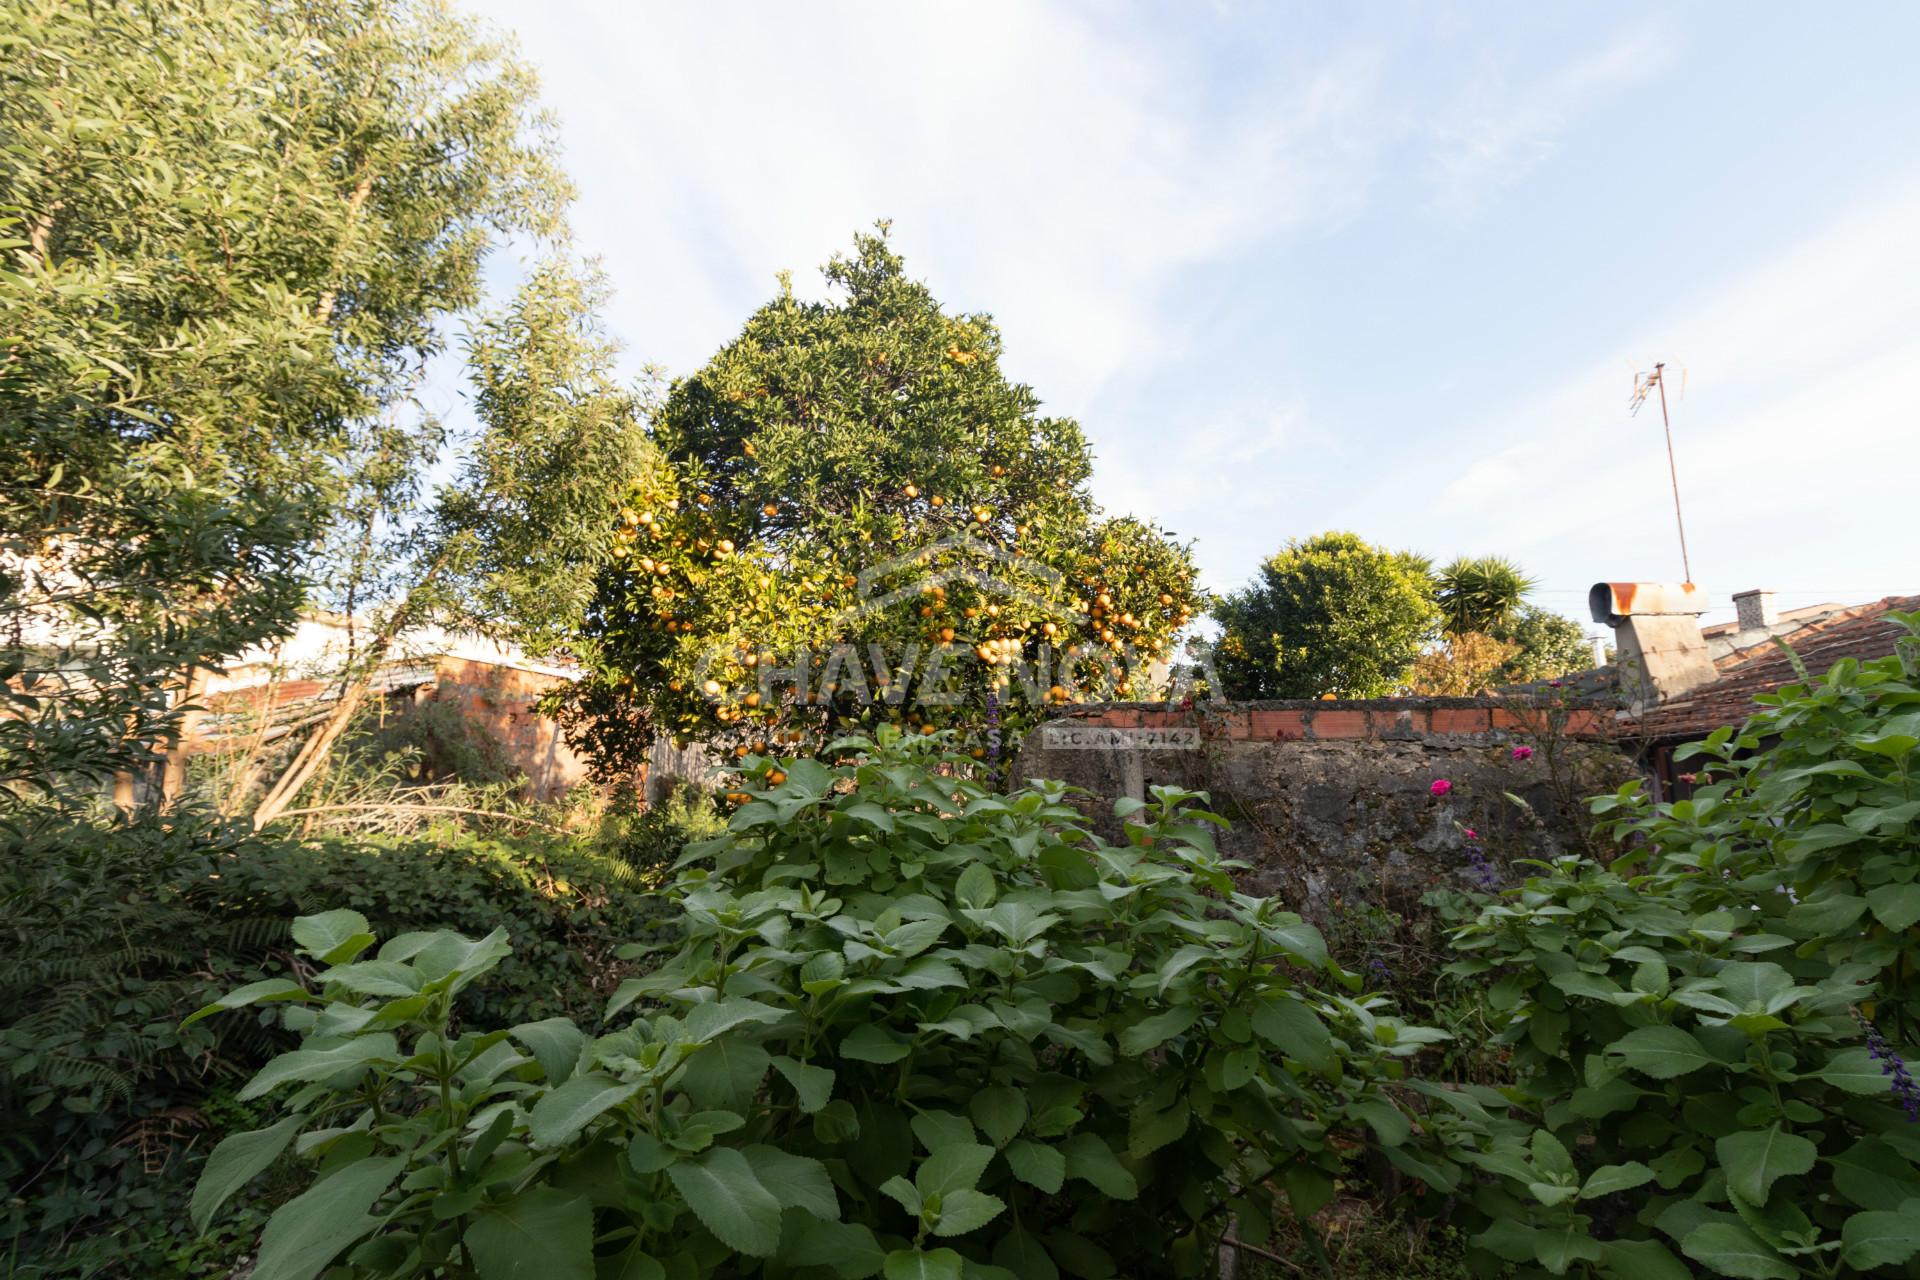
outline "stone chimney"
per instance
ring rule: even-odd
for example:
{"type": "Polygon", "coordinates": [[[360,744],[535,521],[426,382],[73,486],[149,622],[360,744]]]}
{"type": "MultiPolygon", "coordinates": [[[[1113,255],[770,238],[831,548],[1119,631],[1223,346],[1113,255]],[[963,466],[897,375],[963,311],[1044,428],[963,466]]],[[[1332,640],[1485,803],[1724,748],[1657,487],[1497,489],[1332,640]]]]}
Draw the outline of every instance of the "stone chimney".
{"type": "Polygon", "coordinates": [[[1593,621],[1614,627],[1621,689],[1635,710],[1667,701],[1716,678],[1718,673],[1697,621],[1707,608],[1706,593],[1694,584],[1630,583],[1598,583],[1590,589],[1589,602],[1593,621]]]}
{"type": "Polygon", "coordinates": [[[1743,633],[1771,628],[1780,620],[1775,601],[1776,593],[1770,589],[1754,589],[1733,594],[1732,599],[1737,611],[1739,631],[1743,633]]]}

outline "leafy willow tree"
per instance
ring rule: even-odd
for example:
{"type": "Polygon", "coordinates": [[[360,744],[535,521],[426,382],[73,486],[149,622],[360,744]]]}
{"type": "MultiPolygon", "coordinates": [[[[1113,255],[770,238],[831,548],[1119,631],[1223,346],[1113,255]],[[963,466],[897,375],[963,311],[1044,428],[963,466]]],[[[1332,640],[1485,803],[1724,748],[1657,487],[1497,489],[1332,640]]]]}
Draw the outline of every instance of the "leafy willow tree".
{"type": "Polygon", "coordinates": [[[1254,582],[1218,601],[1212,614],[1223,629],[1215,650],[1216,667],[1230,696],[1239,698],[1374,697],[1390,694],[1402,684],[1424,644],[1432,638],[1440,621],[1426,564],[1417,557],[1372,546],[1353,533],[1333,532],[1295,541],[1264,563],[1254,582]]]}
{"type": "Polygon", "coordinates": [[[8,0],[0,16],[0,532],[0,604],[11,622],[3,662],[19,698],[0,738],[0,771],[10,782],[128,768],[150,761],[203,670],[289,628],[306,596],[308,558],[367,458],[363,431],[401,406],[425,359],[443,345],[446,319],[479,300],[484,254],[503,233],[552,234],[567,196],[525,69],[434,0],[361,0],[318,6],[239,0],[164,0],[135,6],[8,0]]]}
{"type": "Polygon", "coordinates": [[[887,244],[884,225],[825,268],[833,299],[803,302],[786,284],[702,370],[672,385],[653,419],[660,460],[627,495],[618,565],[605,572],[579,647],[594,671],[567,708],[574,731],[609,767],[640,759],[656,732],[753,748],[875,719],[982,727],[991,713],[1011,725],[1073,696],[1146,694],[1147,672],[1199,606],[1189,550],[1147,523],[1102,517],[1087,491],[1091,452],[1076,422],[1043,414],[1036,393],[1000,372],[1001,337],[989,316],[948,313],[887,244]]]}

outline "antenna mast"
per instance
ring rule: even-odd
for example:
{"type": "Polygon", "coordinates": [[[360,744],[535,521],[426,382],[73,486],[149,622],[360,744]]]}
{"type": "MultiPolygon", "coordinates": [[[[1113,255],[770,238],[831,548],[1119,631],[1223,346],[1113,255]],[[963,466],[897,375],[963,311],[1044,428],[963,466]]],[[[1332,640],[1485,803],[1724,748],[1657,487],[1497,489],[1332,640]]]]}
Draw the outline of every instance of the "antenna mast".
{"type": "Polygon", "coordinates": [[[1656,362],[1651,372],[1637,377],[1630,405],[1630,414],[1636,415],[1650,393],[1656,389],[1661,407],[1678,534],[1686,582],[1693,582],[1686,541],[1670,422],[1663,374],[1664,362],[1656,362]]]}

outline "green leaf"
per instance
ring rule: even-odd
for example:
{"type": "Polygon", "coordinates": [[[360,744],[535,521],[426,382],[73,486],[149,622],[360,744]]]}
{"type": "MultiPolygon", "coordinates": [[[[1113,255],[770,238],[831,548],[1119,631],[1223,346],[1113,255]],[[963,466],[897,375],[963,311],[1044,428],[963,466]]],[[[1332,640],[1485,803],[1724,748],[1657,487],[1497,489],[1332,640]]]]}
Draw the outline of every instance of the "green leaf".
{"type": "Polygon", "coordinates": [[[940,1236],[952,1236],[964,1234],[984,1226],[1005,1210],[1005,1203],[997,1197],[974,1190],[961,1190],[943,1195],[937,1223],[932,1228],[934,1234],[940,1236]]]}
{"type": "Polygon", "coordinates": [[[595,1280],[667,1280],[667,1272],[659,1260],[637,1243],[620,1254],[596,1259],[595,1280]]]}
{"type": "Polygon", "coordinates": [[[981,1131],[997,1146],[1003,1147],[1017,1135],[1026,1122],[1028,1107],[1025,1095],[1019,1090],[1006,1086],[993,1086],[975,1093],[969,1102],[969,1111],[981,1131]]]}
{"type": "Polygon", "coordinates": [[[1898,885],[1888,885],[1869,891],[1865,896],[1872,913],[1885,927],[1902,932],[1920,921],[1920,883],[1898,885]]]}
{"type": "Polygon", "coordinates": [[[790,1154],[768,1145],[756,1144],[744,1148],[743,1152],[760,1184],[769,1190],[783,1208],[798,1208],[820,1220],[837,1220],[840,1212],[836,1191],[825,1165],[816,1159],[790,1154]]]}
{"type": "Polygon", "coordinates": [[[1602,1255],[1604,1245],[1590,1237],[1583,1219],[1556,1222],[1535,1231],[1532,1240],[1534,1258],[1555,1275],[1563,1275],[1575,1261],[1597,1261],[1602,1255]]]}
{"type": "Polygon", "coordinates": [[[702,1224],[726,1246],[753,1257],[768,1257],[779,1245],[781,1208],[777,1198],[760,1183],[746,1157],[738,1150],[718,1146],[704,1153],[698,1161],[674,1163],[665,1172],[702,1224]]]}
{"type": "Polygon", "coordinates": [[[1185,1134],[1190,1122],[1190,1106],[1186,1097],[1181,1097],[1170,1107],[1160,1111],[1145,1107],[1135,1109],[1130,1116],[1128,1140],[1128,1154],[1135,1159],[1141,1159],[1178,1139],[1185,1134]]]}
{"type": "Polygon", "coordinates": [[[1184,1032],[1198,1020],[1200,1010],[1190,1005],[1181,1005],[1144,1018],[1124,1028],[1118,1036],[1118,1048],[1124,1056],[1137,1056],[1158,1047],[1173,1037],[1184,1032]]]}
{"type": "Polygon", "coordinates": [[[581,1133],[591,1121],[634,1095],[641,1086],[637,1083],[623,1082],[598,1071],[571,1078],[535,1103],[529,1115],[529,1132],[535,1146],[550,1148],[562,1146],[581,1133]]]}
{"type": "Polygon", "coordinates": [[[1588,1178],[1580,1191],[1580,1199],[1591,1199],[1637,1188],[1652,1180],[1654,1176],[1650,1167],[1638,1162],[1626,1162],[1621,1164],[1607,1165],[1595,1170],[1588,1178]]]}
{"type": "Polygon", "coordinates": [[[295,1050],[271,1059],[236,1096],[243,1101],[259,1097],[286,1083],[325,1079],[381,1059],[393,1060],[399,1053],[395,1037],[387,1033],[374,1033],[329,1048],[295,1050]]]}
{"type": "Polygon", "coordinates": [[[1060,1149],[1024,1139],[1012,1142],[1004,1151],[1009,1167],[1016,1178],[1049,1194],[1058,1193],[1066,1176],[1067,1161],[1060,1149]]]}
{"type": "Polygon", "coordinates": [[[1851,1266],[1864,1272],[1880,1267],[1901,1265],[1920,1250],[1920,1198],[1906,1200],[1896,1211],[1864,1211],[1850,1216],[1842,1227],[1843,1260],[1851,1266]]]}
{"type": "Polygon", "coordinates": [[[911,1044],[895,1039],[879,1024],[867,1023],[857,1028],[840,1042],[839,1055],[852,1059],[884,1065],[900,1061],[911,1052],[911,1044]]]}
{"type": "Polygon", "coordinates": [[[990,868],[985,863],[975,862],[968,866],[955,881],[954,898],[965,907],[981,909],[991,906],[997,895],[997,881],[990,868]]]}
{"type": "Polygon", "coordinates": [[[376,959],[339,965],[319,974],[319,981],[328,986],[338,986],[358,994],[389,998],[402,998],[417,995],[421,985],[419,975],[408,965],[393,961],[376,959]]]}
{"type": "Polygon", "coordinates": [[[748,999],[729,999],[694,1005],[681,1021],[687,1037],[698,1042],[711,1040],[743,1024],[776,1022],[787,1016],[783,1010],[748,999]]]}
{"type": "Polygon", "coordinates": [[[360,1160],[323,1179],[276,1210],[261,1235],[258,1260],[252,1275],[260,1280],[311,1280],[349,1245],[379,1225],[379,1219],[368,1214],[371,1207],[406,1166],[406,1157],[360,1160]]]}
{"type": "Polygon", "coordinates": [[[553,1017],[541,1021],[521,1024],[511,1028],[509,1034],[527,1047],[542,1066],[548,1085],[557,1086],[565,1082],[579,1063],[581,1050],[586,1041],[586,1035],[566,1017],[553,1017]]]}
{"type": "Polygon", "coordinates": [[[1337,1068],[1338,1060],[1330,1032],[1314,1011],[1284,992],[1271,992],[1264,994],[1251,1011],[1250,1023],[1255,1033],[1285,1056],[1298,1062],[1310,1071],[1327,1075],[1337,1068]]]}
{"type": "Polygon", "coordinates": [[[212,1217],[232,1194],[273,1163],[285,1149],[308,1118],[303,1115],[294,1115],[268,1128],[229,1135],[217,1145],[209,1156],[194,1189],[190,1205],[190,1218],[197,1232],[204,1234],[212,1217]]]}
{"type": "Polygon", "coordinates": [[[1664,1245],[1654,1240],[1616,1240],[1603,1242],[1600,1261],[1605,1275],[1611,1280],[1691,1280],[1693,1272],[1664,1245]]]}
{"type": "Polygon", "coordinates": [[[802,1113],[810,1114],[817,1112],[830,1100],[836,1074],[830,1069],[801,1063],[788,1056],[773,1056],[771,1065],[794,1087],[802,1113]]]}
{"type": "Polygon", "coordinates": [[[1853,1046],[1835,1051],[1826,1065],[1817,1073],[1821,1079],[1849,1093],[1867,1095],[1883,1093],[1888,1089],[1888,1080],[1880,1065],[1865,1046],[1853,1046]]]}
{"type": "Polygon", "coordinates": [[[1676,1078],[1711,1064],[1715,1061],[1691,1034],[1677,1027],[1661,1025],[1641,1028],[1631,1032],[1607,1047],[1608,1054],[1621,1054],[1627,1066],[1656,1079],[1676,1078]]]}
{"type": "Polygon", "coordinates": [[[706,1045],[688,1059],[680,1079],[680,1087],[702,1107],[746,1110],[751,1104],[771,1064],[771,1055],[759,1044],[734,1036],[725,1036],[706,1045]]]}
{"type": "Polygon", "coordinates": [[[914,1183],[923,1200],[937,1194],[943,1196],[957,1190],[972,1190],[996,1153],[994,1148],[984,1144],[967,1142],[951,1144],[933,1152],[915,1171],[914,1183]]]}
{"type": "Polygon", "coordinates": [[[1750,1280],[1797,1280],[1801,1273],[1744,1226],[1734,1222],[1711,1222],[1692,1229],[1681,1242],[1682,1252],[1720,1274],[1750,1280]]]}
{"type": "Polygon", "coordinates": [[[871,1230],[864,1225],[822,1221],[806,1218],[804,1228],[781,1250],[780,1261],[789,1266],[831,1267],[845,1280],[860,1280],[881,1272],[885,1257],[871,1230]]]}
{"type": "Polygon", "coordinates": [[[358,912],[346,909],[338,909],[314,915],[297,917],[291,927],[291,935],[297,945],[321,963],[330,965],[348,962],[375,941],[366,917],[358,912]]]}
{"type": "Polygon", "coordinates": [[[901,1249],[888,1254],[884,1263],[884,1280],[963,1280],[962,1256],[953,1250],[943,1248],[924,1252],[913,1249],[901,1249]]]}
{"type": "Polygon", "coordinates": [[[1065,1158],[1067,1177],[1084,1180],[1109,1197],[1124,1200],[1134,1199],[1139,1193],[1137,1179],[1119,1161],[1109,1146],[1097,1135],[1083,1132],[1074,1134],[1061,1144],[1060,1149],[1065,1158]]]}
{"type": "Polygon", "coordinates": [[[1920,1170],[1884,1141],[1867,1137],[1831,1159],[1835,1189],[1860,1208],[1893,1210],[1909,1198],[1920,1197],[1920,1170]]]}
{"type": "Polygon", "coordinates": [[[215,1013],[263,1002],[308,999],[308,993],[301,983],[287,979],[270,979],[245,985],[223,996],[215,1002],[196,1011],[181,1023],[182,1029],[215,1013]]]}
{"type": "Polygon", "coordinates": [[[584,1195],[551,1186],[533,1186],[480,1212],[462,1238],[481,1280],[595,1280],[592,1206],[584,1195]]]}
{"type": "Polygon", "coordinates": [[[1346,1109],[1349,1114],[1367,1123],[1384,1145],[1391,1147],[1404,1143],[1411,1133],[1411,1123],[1401,1111],[1383,1098],[1369,1097],[1350,1104],[1346,1109]]]}
{"type": "Polygon", "coordinates": [[[1813,1168],[1817,1155],[1816,1145],[1805,1138],[1786,1132],[1777,1123],[1766,1130],[1736,1133],[1717,1139],[1715,1149],[1719,1162],[1727,1174],[1729,1189],[1757,1207],[1766,1203],[1773,1183],[1782,1176],[1804,1174],[1813,1168]]]}

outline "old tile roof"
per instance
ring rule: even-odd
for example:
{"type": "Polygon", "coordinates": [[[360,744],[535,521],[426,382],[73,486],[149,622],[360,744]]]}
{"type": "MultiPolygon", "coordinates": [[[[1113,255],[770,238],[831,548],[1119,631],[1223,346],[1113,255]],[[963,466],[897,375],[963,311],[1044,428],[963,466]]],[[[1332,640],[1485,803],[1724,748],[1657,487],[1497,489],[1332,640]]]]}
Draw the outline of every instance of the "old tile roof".
{"type": "MultiPolygon", "coordinates": [[[[1721,726],[1738,726],[1759,709],[1753,698],[1799,679],[1790,659],[1776,644],[1766,641],[1717,660],[1720,677],[1645,712],[1631,723],[1633,732],[1653,740],[1701,738],[1721,726]]],[[[1871,659],[1892,654],[1896,638],[1906,633],[1885,615],[1920,610],[1920,595],[1895,596],[1830,613],[1782,637],[1816,677],[1844,658],[1871,659]]]]}

